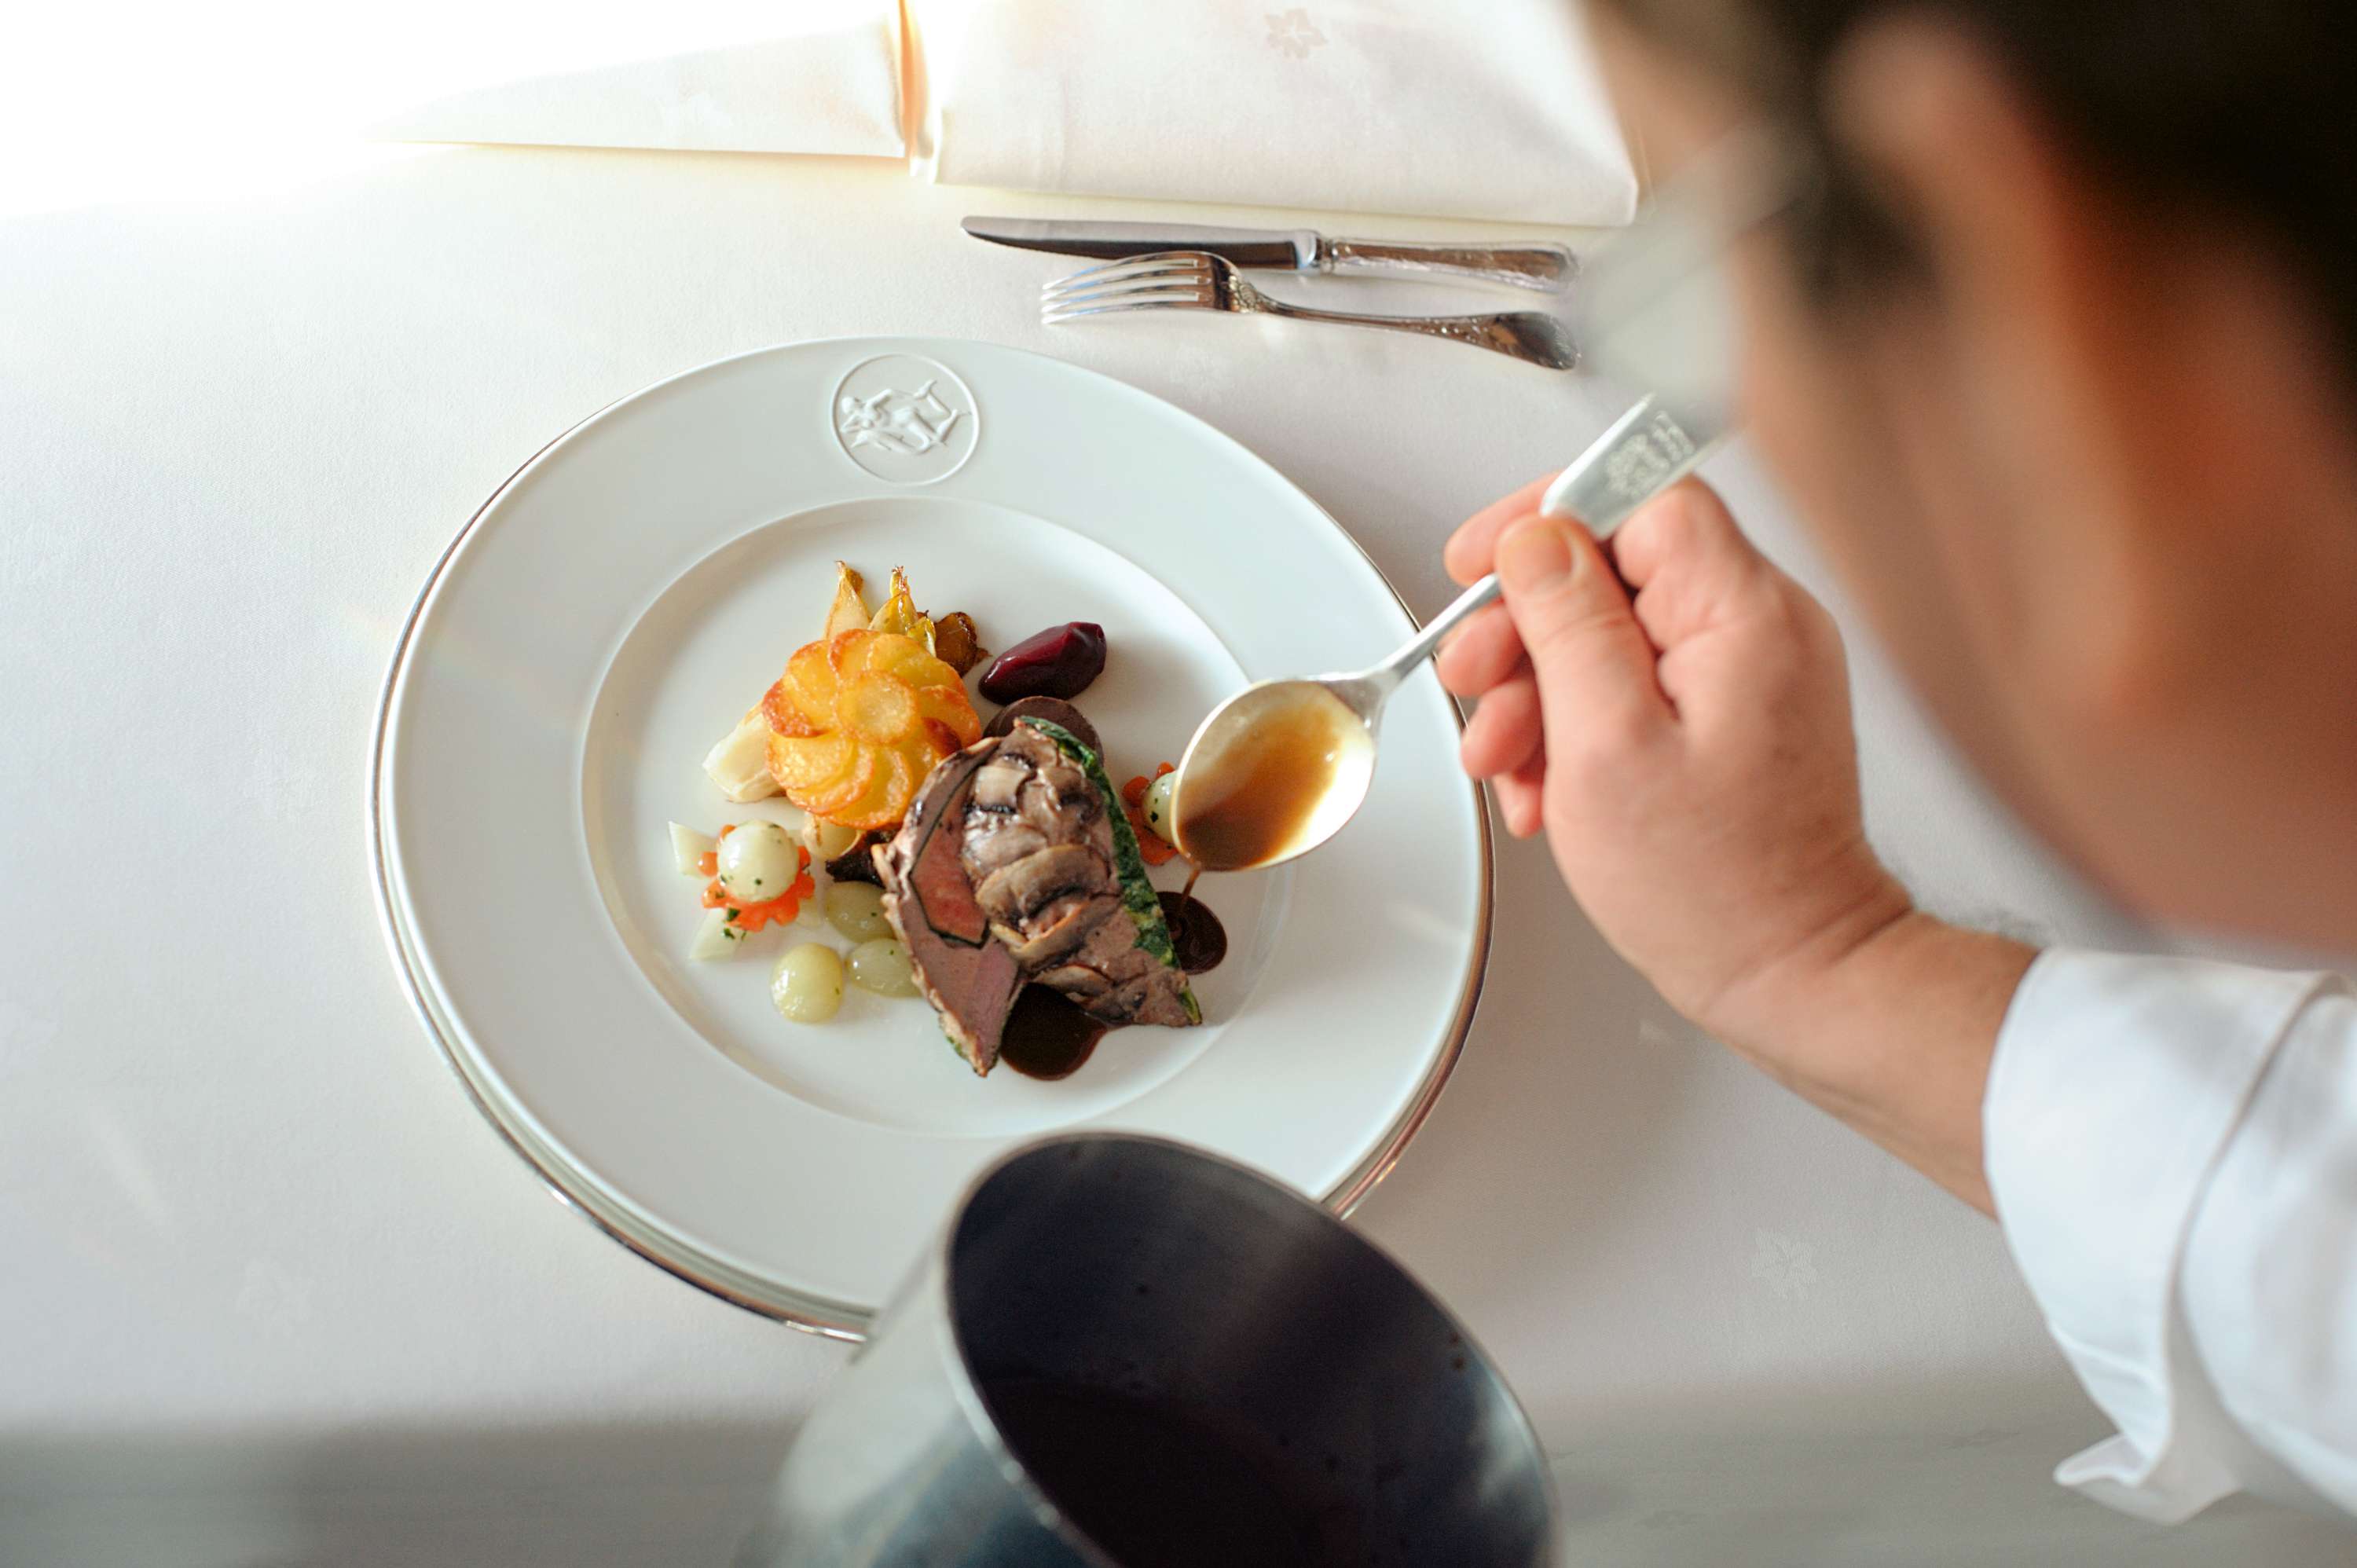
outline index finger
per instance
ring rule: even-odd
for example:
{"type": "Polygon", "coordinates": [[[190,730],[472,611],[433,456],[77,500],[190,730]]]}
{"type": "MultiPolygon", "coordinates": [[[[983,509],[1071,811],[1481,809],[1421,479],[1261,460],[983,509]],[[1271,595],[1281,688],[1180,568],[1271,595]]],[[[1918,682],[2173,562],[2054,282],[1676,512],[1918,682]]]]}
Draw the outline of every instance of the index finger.
{"type": "Polygon", "coordinates": [[[1775,570],[1743,533],[1718,494],[1701,479],[1689,477],[1635,510],[1614,537],[1615,560],[1624,582],[1634,593],[1638,618],[1655,646],[1666,650],[1690,639],[1750,601],[1751,589],[1775,570]]]}
{"type": "Polygon", "coordinates": [[[1468,585],[1493,570],[1495,546],[1508,527],[1535,512],[1542,496],[1556,476],[1549,474],[1490,504],[1462,524],[1452,535],[1444,550],[1444,564],[1453,580],[1468,585]]]}

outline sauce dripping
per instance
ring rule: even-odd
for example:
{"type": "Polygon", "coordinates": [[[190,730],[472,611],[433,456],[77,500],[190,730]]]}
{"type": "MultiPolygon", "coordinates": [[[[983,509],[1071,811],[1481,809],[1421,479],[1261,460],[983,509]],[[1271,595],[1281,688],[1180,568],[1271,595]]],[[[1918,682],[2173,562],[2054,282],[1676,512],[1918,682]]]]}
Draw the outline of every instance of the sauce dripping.
{"type": "Polygon", "coordinates": [[[1158,897],[1179,966],[1189,975],[1203,973],[1218,966],[1227,954],[1228,940],[1222,925],[1213,911],[1184,892],[1163,891],[1158,897]]]}
{"type": "Polygon", "coordinates": [[[1057,990],[1042,985],[1028,984],[1017,994],[1001,1035],[1000,1061],[1020,1074],[1050,1081],[1069,1076],[1087,1061],[1108,1028],[1057,990]]]}
{"type": "Polygon", "coordinates": [[[1175,845],[1202,870],[1225,871],[1248,869],[1286,857],[1297,845],[1321,838],[1329,802],[1355,806],[1350,791],[1336,787],[1355,772],[1361,778],[1372,768],[1372,738],[1361,720],[1333,693],[1313,683],[1291,683],[1261,707],[1187,757],[1175,804],[1175,845]]]}

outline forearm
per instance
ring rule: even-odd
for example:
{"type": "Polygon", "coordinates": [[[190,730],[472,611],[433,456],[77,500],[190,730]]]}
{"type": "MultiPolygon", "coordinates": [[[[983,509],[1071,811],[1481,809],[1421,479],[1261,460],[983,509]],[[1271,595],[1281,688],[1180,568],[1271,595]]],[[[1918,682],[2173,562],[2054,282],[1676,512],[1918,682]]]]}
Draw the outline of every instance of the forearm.
{"type": "Polygon", "coordinates": [[[1913,1165],[1984,1213],[1994,1213],[1983,1157],[1982,1109],[1995,1044],[2007,1007],[2036,950],[2011,940],[1953,927],[1918,911],[1903,909],[1875,924],[1839,951],[1802,966],[1750,997],[1714,1032],[1779,1080],[1913,1165]]]}

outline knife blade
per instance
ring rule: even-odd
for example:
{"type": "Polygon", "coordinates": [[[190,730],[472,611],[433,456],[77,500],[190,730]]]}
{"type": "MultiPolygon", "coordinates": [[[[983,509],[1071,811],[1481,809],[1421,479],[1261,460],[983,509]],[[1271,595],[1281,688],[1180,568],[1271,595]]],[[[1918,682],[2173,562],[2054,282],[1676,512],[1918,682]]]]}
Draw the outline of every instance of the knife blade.
{"type": "Polygon", "coordinates": [[[1200,250],[1222,256],[1240,267],[1314,272],[1319,270],[1319,235],[1312,230],[1281,231],[1115,221],[1071,221],[974,216],[963,220],[963,230],[975,238],[1011,247],[1109,260],[1170,250],[1200,250]]]}
{"type": "Polygon", "coordinates": [[[1577,271],[1577,263],[1566,247],[1545,242],[1492,245],[1330,238],[1310,229],[1279,230],[1103,220],[1064,220],[971,216],[961,223],[965,232],[978,239],[1016,248],[1110,260],[1176,249],[1210,252],[1243,268],[1344,275],[1388,275],[1480,283],[1539,292],[1562,291],[1577,271]]]}

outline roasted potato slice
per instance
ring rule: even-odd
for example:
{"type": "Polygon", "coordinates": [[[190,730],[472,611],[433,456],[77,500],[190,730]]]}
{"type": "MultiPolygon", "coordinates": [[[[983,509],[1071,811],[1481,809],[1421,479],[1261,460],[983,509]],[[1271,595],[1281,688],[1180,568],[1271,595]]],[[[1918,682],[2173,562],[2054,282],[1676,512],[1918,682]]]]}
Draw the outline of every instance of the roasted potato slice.
{"type": "Polygon", "coordinates": [[[849,775],[859,750],[852,737],[840,734],[813,737],[791,736],[772,733],[767,748],[771,776],[791,798],[820,795],[838,787],[849,775]]]}
{"type": "Polygon", "coordinates": [[[908,634],[855,626],[797,650],[759,709],[768,732],[768,771],[790,800],[820,821],[863,829],[887,829],[898,822],[938,758],[978,739],[983,727],[952,668],[908,634]]]}
{"type": "Polygon", "coordinates": [[[814,815],[835,821],[836,813],[862,800],[882,765],[883,748],[859,745],[845,738],[854,748],[854,760],[850,768],[839,779],[822,789],[810,792],[807,800],[789,790],[789,796],[814,815]]]}

